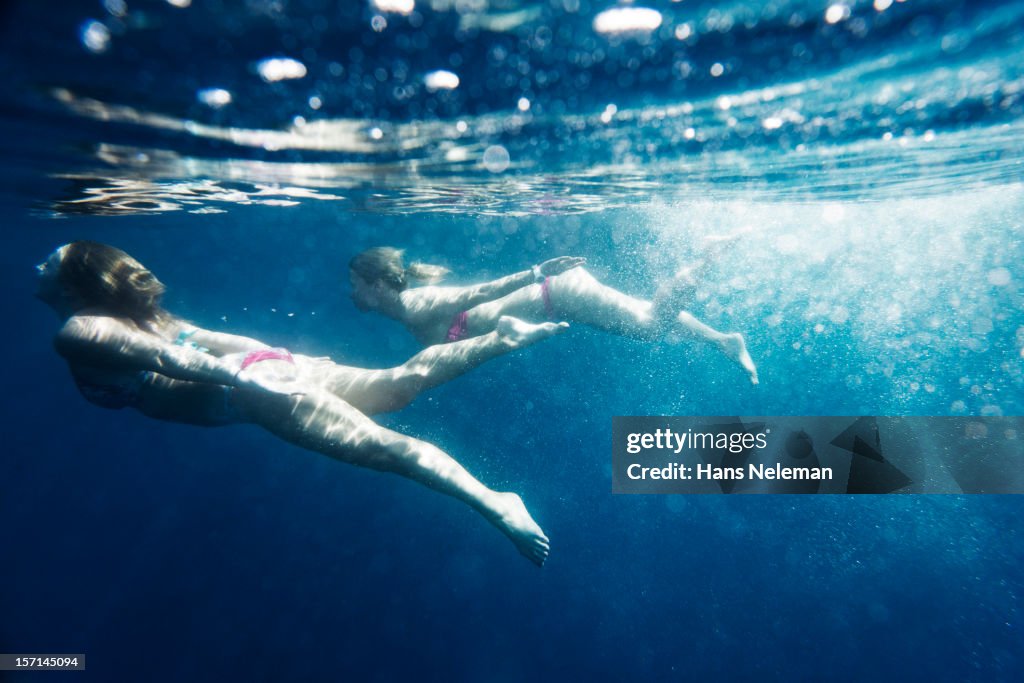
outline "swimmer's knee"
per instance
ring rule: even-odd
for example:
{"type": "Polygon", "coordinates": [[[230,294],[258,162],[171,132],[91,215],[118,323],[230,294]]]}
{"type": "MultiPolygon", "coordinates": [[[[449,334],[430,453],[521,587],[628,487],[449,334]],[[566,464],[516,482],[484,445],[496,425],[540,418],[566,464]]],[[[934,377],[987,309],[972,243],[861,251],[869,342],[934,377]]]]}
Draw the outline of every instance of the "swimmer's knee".
{"type": "Polygon", "coordinates": [[[382,412],[391,412],[402,408],[411,403],[413,399],[421,393],[427,385],[430,375],[429,367],[421,363],[412,363],[397,368],[387,388],[380,393],[387,396],[387,400],[379,401],[387,406],[382,412]]]}
{"type": "Polygon", "coordinates": [[[396,382],[403,385],[422,386],[429,379],[430,373],[430,369],[426,364],[418,362],[412,362],[399,367],[396,372],[394,378],[396,382]]]}

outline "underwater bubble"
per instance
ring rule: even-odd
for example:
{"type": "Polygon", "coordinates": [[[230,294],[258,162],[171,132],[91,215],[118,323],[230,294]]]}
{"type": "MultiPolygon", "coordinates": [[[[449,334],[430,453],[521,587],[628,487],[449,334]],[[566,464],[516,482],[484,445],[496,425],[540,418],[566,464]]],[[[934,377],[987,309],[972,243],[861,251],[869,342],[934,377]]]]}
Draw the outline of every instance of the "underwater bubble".
{"type": "Polygon", "coordinates": [[[886,10],[893,4],[893,0],[874,0],[873,6],[876,11],[882,12],[886,10]]]}
{"type": "Polygon", "coordinates": [[[487,170],[493,173],[500,173],[506,170],[510,164],[510,155],[506,148],[500,145],[494,145],[487,148],[483,155],[483,164],[487,170]]]}
{"type": "Polygon", "coordinates": [[[168,4],[169,4],[175,7],[182,8],[188,8],[191,4],[192,0],[166,0],[168,4]]]}
{"type": "Polygon", "coordinates": [[[991,284],[995,286],[1006,286],[1010,284],[1012,278],[1009,270],[1003,267],[999,267],[989,271],[987,275],[988,281],[991,284]]]}
{"type": "Polygon", "coordinates": [[[424,75],[424,82],[428,90],[432,91],[445,90],[454,90],[460,85],[460,79],[456,74],[450,71],[444,70],[437,70],[424,75]]]}
{"type": "Polygon", "coordinates": [[[657,11],[649,8],[635,7],[616,7],[601,12],[593,19],[593,28],[597,33],[606,34],[631,33],[649,33],[661,26],[663,16],[657,11]]]}
{"type": "Polygon", "coordinates": [[[371,0],[372,6],[379,11],[407,15],[411,13],[415,8],[415,0],[371,0]]]}
{"type": "Polygon", "coordinates": [[[306,76],[307,70],[304,64],[295,59],[282,57],[264,59],[257,63],[256,68],[261,78],[268,83],[277,81],[302,78],[306,76]]]}
{"type": "Polygon", "coordinates": [[[209,88],[198,91],[196,96],[198,101],[207,106],[216,109],[226,106],[232,102],[232,96],[230,92],[221,88],[209,88]]]}
{"type": "Polygon", "coordinates": [[[445,160],[450,162],[457,163],[465,162],[469,156],[467,148],[463,147],[453,147],[445,152],[445,160]]]}
{"type": "Polygon", "coordinates": [[[836,3],[827,8],[825,16],[825,21],[829,24],[835,24],[850,17],[851,11],[849,6],[841,3],[836,3]]]}
{"type": "Polygon", "coordinates": [[[93,20],[89,20],[82,25],[80,29],[80,39],[84,47],[95,54],[100,54],[105,52],[109,49],[111,36],[109,29],[99,21],[93,20]]]}

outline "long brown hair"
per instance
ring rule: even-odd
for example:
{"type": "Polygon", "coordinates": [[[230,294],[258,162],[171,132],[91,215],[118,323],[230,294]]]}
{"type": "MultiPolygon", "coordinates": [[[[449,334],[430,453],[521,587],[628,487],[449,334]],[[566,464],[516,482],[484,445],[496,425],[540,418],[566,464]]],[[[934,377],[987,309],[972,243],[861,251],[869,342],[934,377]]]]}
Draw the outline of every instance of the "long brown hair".
{"type": "Polygon", "coordinates": [[[429,284],[439,281],[449,272],[448,268],[414,261],[407,268],[404,264],[403,259],[404,251],[390,247],[375,247],[354,256],[349,263],[349,268],[364,280],[370,283],[381,281],[393,289],[401,291],[409,287],[409,280],[415,280],[429,284]]]}
{"type": "Polygon", "coordinates": [[[59,282],[84,307],[95,307],[130,319],[141,328],[152,330],[173,318],[159,305],[166,288],[148,269],[124,251],[102,243],[84,240],[73,242],[67,245],[60,262],[59,282]]]}

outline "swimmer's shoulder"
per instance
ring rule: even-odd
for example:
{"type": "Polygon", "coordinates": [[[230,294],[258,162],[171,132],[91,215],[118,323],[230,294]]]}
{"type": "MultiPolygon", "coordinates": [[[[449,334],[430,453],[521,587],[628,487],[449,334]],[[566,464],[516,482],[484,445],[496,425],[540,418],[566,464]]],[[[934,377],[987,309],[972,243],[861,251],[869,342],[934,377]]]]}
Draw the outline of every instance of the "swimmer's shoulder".
{"type": "Polygon", "coordinates": [[[108,343],[116,337],[121,338],[139,330],[128,320],[113,316],[99,310],[87,309],[69,317],[54,338],[54,347],[59,354],[69,359],[108,343]]]}
{"type": "Polygon", "coordinates": [[[406,315],[412,318],[429,319],[439,315],[446,317],[465,308],[465,287],[451,286],[427,285],[404,290],[400,296],[406,315]]]}

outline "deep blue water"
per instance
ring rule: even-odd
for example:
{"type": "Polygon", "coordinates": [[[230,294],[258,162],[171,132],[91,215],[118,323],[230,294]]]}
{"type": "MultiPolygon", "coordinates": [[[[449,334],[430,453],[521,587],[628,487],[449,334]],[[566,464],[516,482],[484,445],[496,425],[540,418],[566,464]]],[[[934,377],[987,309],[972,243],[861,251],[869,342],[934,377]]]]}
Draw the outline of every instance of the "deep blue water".
{"type": "Polygon", "coordinates": [[[663,22],[650,34],[602,35],[592,21],[612,3],[418,2],[412,16],[379,12],[367,3],[253,0],[238,2],[8,3],[3,10],[0,206],[8,232],[2,262],[7,441],[0,451],[0,652],[86,652],[84,680],[521,680],[525,679],[1016,680],[1024,666],[1021,501],[1009,496],[767,497],[612,496],[610,430],[613,415],[1020,415],[1024,409],[1024,182],[1024,53],[1019,32],[1024,3],[896,2],[653,3],[663,22]],[[749,230],[701,283],[694,312],[717,328],[744,331],[762,379],[756,388],[714,351],[689,344],[648,344],[574,327],[568,334],[491,362],[379,422],[441,446],[492,488],[519,492],[552,541],[551,559],[538,571],[472,511],[415,484],[302,452],[249,425],[207,429],[153,422],[132,411],[106,411],[84,402],[50,343],[57,318],[34,298],[33,266],[57,245],[82,237],[117,244],[168,283],[167,308],[198,323],[368,368],[399,364],[419,349],[409,334],[383,317],[359,314],[349,301],[343,263],[365,247],[388,243],[453,269],[454,283],[497,277],[561,253],[585,255],[598,278],[629,293],[650,297],[661,280],[696,257],[702,236],[749,230]],[[266,83],[255,65],[272,56],[301,61],[305,77],[266,83]],[[458,88],[431,92],[423,78],[439,68],[459,75],[458,88]],[[212,87],[231,93],[232,102],[216,109],[196,97],[212,87]]]}

